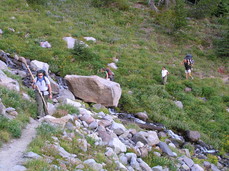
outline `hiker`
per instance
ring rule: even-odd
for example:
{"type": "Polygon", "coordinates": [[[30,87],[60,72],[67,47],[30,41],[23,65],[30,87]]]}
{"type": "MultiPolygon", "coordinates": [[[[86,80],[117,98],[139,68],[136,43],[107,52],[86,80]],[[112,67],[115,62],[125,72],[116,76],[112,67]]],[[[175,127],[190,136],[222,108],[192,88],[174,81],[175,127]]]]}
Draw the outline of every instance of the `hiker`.
{"type": "Polygon", "coordinates": [[[190,76],[192,80],[193,78],[191,74],[192,65],[189,59],[185,58],[184,59],[181,63],[182,64],[184,64],[185,70],[186,78],[187,80],[190,76]]]}
{"type": "Polygon", "coordinates": [[[105,72],[105,79],[107,80],[114,81],[114,73],[108,68],[103,68],[102,67],[101,72],[105,72]]]}
{"type": "Polygon", "coordinates": [[[44,100],[46,104],[47,104],[47,102],[48,98],[52,99],[52,91],[50,82],[48,78],[47,78],[44,70],[38,70],[35,79],[33,81],[33,87],[35,90],[35,95],[37,104],[38,116],[36,117],[40,118],[43,117],[48,114],[47,109],[47,105],[45,105],[44,104],[44,100]],[[39,93],[39,89],[40,91],[42,93],[39,93]],[[42,98],[43,96],[43,100],[42,98]]]}
{"type": "Polygon", "coordinates": [[[161,73],[162,75],[162,81],[163,85],[165,85],[167,81],[167,76],[169,73],[167,69],[166,71],[166,69],[163,65],[161,73]]]}

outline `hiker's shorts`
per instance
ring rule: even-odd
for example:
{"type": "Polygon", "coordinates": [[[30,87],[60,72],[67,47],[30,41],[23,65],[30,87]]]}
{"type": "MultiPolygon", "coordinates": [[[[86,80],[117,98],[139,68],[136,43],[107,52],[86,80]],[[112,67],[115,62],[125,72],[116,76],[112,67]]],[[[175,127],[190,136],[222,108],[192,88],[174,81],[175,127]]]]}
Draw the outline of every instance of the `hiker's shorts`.
{"type": "Polygon", "coordinates": [[[191,73],[191,69],[187,69],[189,70],[185,70],[185,73],[191,73]]]}

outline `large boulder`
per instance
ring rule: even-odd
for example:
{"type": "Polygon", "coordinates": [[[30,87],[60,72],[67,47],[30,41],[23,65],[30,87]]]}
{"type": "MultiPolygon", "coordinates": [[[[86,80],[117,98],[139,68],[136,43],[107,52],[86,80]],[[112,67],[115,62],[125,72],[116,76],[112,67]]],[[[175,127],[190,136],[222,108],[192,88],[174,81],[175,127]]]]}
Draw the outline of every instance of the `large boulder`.
{"type": "Polygon", "coordinates": [[[30,66],[32,70],[36,71],[41,69],[45,70],[45,71],[48,76],[49,65],[48,64],[37,60],[33,60],[32,62],[31,60],[30,66]]]}
{"type": "Polygon", "coordinates": [[[117,106],[120,98],[121,96],[121,89],[119,84],[115,82],[109,81],[97,76],[88,76],[70,75],[66,75],[65,78],[70,89],[76,97],[83,99],[86,102],[92,102],[104,105],[105,106],[117,106]]]}
{"type": "Polygon", "coordinates": [[[0,72],[0,85],[5,87],[11,90],[14,90],[18,92],[20,91],[20,86],[18,82],[18,81],[15,80],[11,78],[7,77],[7,76],[1,69],[0,72]]]}

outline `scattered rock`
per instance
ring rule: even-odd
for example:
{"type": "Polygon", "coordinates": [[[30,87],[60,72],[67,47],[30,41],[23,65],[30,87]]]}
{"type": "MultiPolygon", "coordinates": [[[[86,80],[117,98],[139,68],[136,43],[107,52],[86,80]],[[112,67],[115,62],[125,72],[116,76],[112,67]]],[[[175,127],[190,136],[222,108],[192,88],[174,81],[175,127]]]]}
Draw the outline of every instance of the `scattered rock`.
{"type": "Polygon", "coordinates": [[[58,99],[57,97],[58,101],[62,102],[64,99],[69,99],[74,101],[75,99],[75,97],[72,92],[67,89],[60,89],[59,92],[58,99]]]}
{"type": "Polygon", "coordinates": [[[8,70],[6,63],[0,60],[0,70],[8,70]]]}
{"type": "Polygon", "coordinates": [[[148,116],[146,112],[139,112],[135,114],[135,118],[136,117],[144,121],[147,121],[148,120],[148,116]]]}
{"type": "Polygon", "coordinates": [[[39,155],[33,152],[28,152],[24,154],[24,158],[36,159],[40,159],[43,158],[39,155]]]}
{"type": "Polygon", "coordinates": [[[71,105],[77,108],[81,107],[81,103],[71,100],[67,98],[63,101],[63,104],[66,104],[71,105]]]}
{"type": "Polygon", "coordinates": [[[37,71],[41,69],[45,70],[45,71],[48,76],[49,65],[46,63],[35,60],[33,60],[32,62],[31,60],[30,66],[33,71],[37,71]]]}
{"type": "Polygon", "coordinates": [[[40,42],[40,46],[44,48],[51,48],[52,47],[50,43],[47,41],[43,42],[40,42]]]}
{"type": "Polygon", "coordinates": [[[14,90],[18,92],[20,91],[20,87],[18,81],[17,81],[13,79],[8,77],[0,70],[0,85],[5,87],[11,90],[14,90]]]}
{"type": "Polygon", "coordinates": [[[112,68],[113,69],[117,70],[118,68],[115,63],[109,63],[107,66],[112,68]]]}
{"type": "Polygon", "coordinates": [[[174,102],[178,108],[183,109],[183,105],[181,101],[176,101],[174,102]]]}
{"type": "Polygon", "coordinates": [[[92,37],[84,37],[85,40],[88,41],[96,42],[96,39],[92,37]]]}
{"type": "Polygon", "coordinates": [[[191,92],[192,90],[192,88],[186,87],[184,91],[187,92],[191,92]]]}
{"type": "Polygon", "coordinates": [[[74,38],[70,37],[64,37],[63,40],[64,40],[68,43],[67,44],[68,49],[73,49],[76,42],[77,43],[83,45],[86,47],[87,47],[89,46],[82,41],[80,41],[74,38]]]}
{"type": "Polygon", "coordinates": [[[12,28],[8,28],[9,31],[15,32],[16,31],[12,28]]]}
{"type": "Polygon", "coordinates": [[[189,140],[193,142],[197,142],[200,138],[200,133],[197,131],[190,131],[190,130],[186,132],[186,135],[189,140]]]}
{"type": "Polygon", "coordinates": [[[83,163],[85,164],[93,170],[96,171],[101,171],[103,168],[102,164],[97,163],[94,159],[87,159],[89,160],[85,160],[83,163]]]}
{"type": "Polygon", "coordinates": [[[176,156],[174,154],[165,142],[159,142],[159,144],[158,144],[160,148],[162,151],[163,152],[168,155],[172,157],[176,156]]]}

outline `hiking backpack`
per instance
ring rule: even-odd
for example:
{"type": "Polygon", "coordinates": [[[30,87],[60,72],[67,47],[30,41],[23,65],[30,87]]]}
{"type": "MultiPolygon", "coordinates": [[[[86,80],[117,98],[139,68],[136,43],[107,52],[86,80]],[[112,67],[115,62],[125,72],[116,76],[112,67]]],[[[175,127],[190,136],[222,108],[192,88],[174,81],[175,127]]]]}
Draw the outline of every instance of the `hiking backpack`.
{"type": "Polygon", "coordinates": [[[107,72],[109,76],[114,76],[114,74],[110,69],[106,69],[106,73],[107,72]]]}
{"type": "Polygon", "coordinates": [[[187,54],[184,59],[188,60],[191,65],[193,65],[195,61],[193,60],[193,56],[191,54],[187,54]]]}

